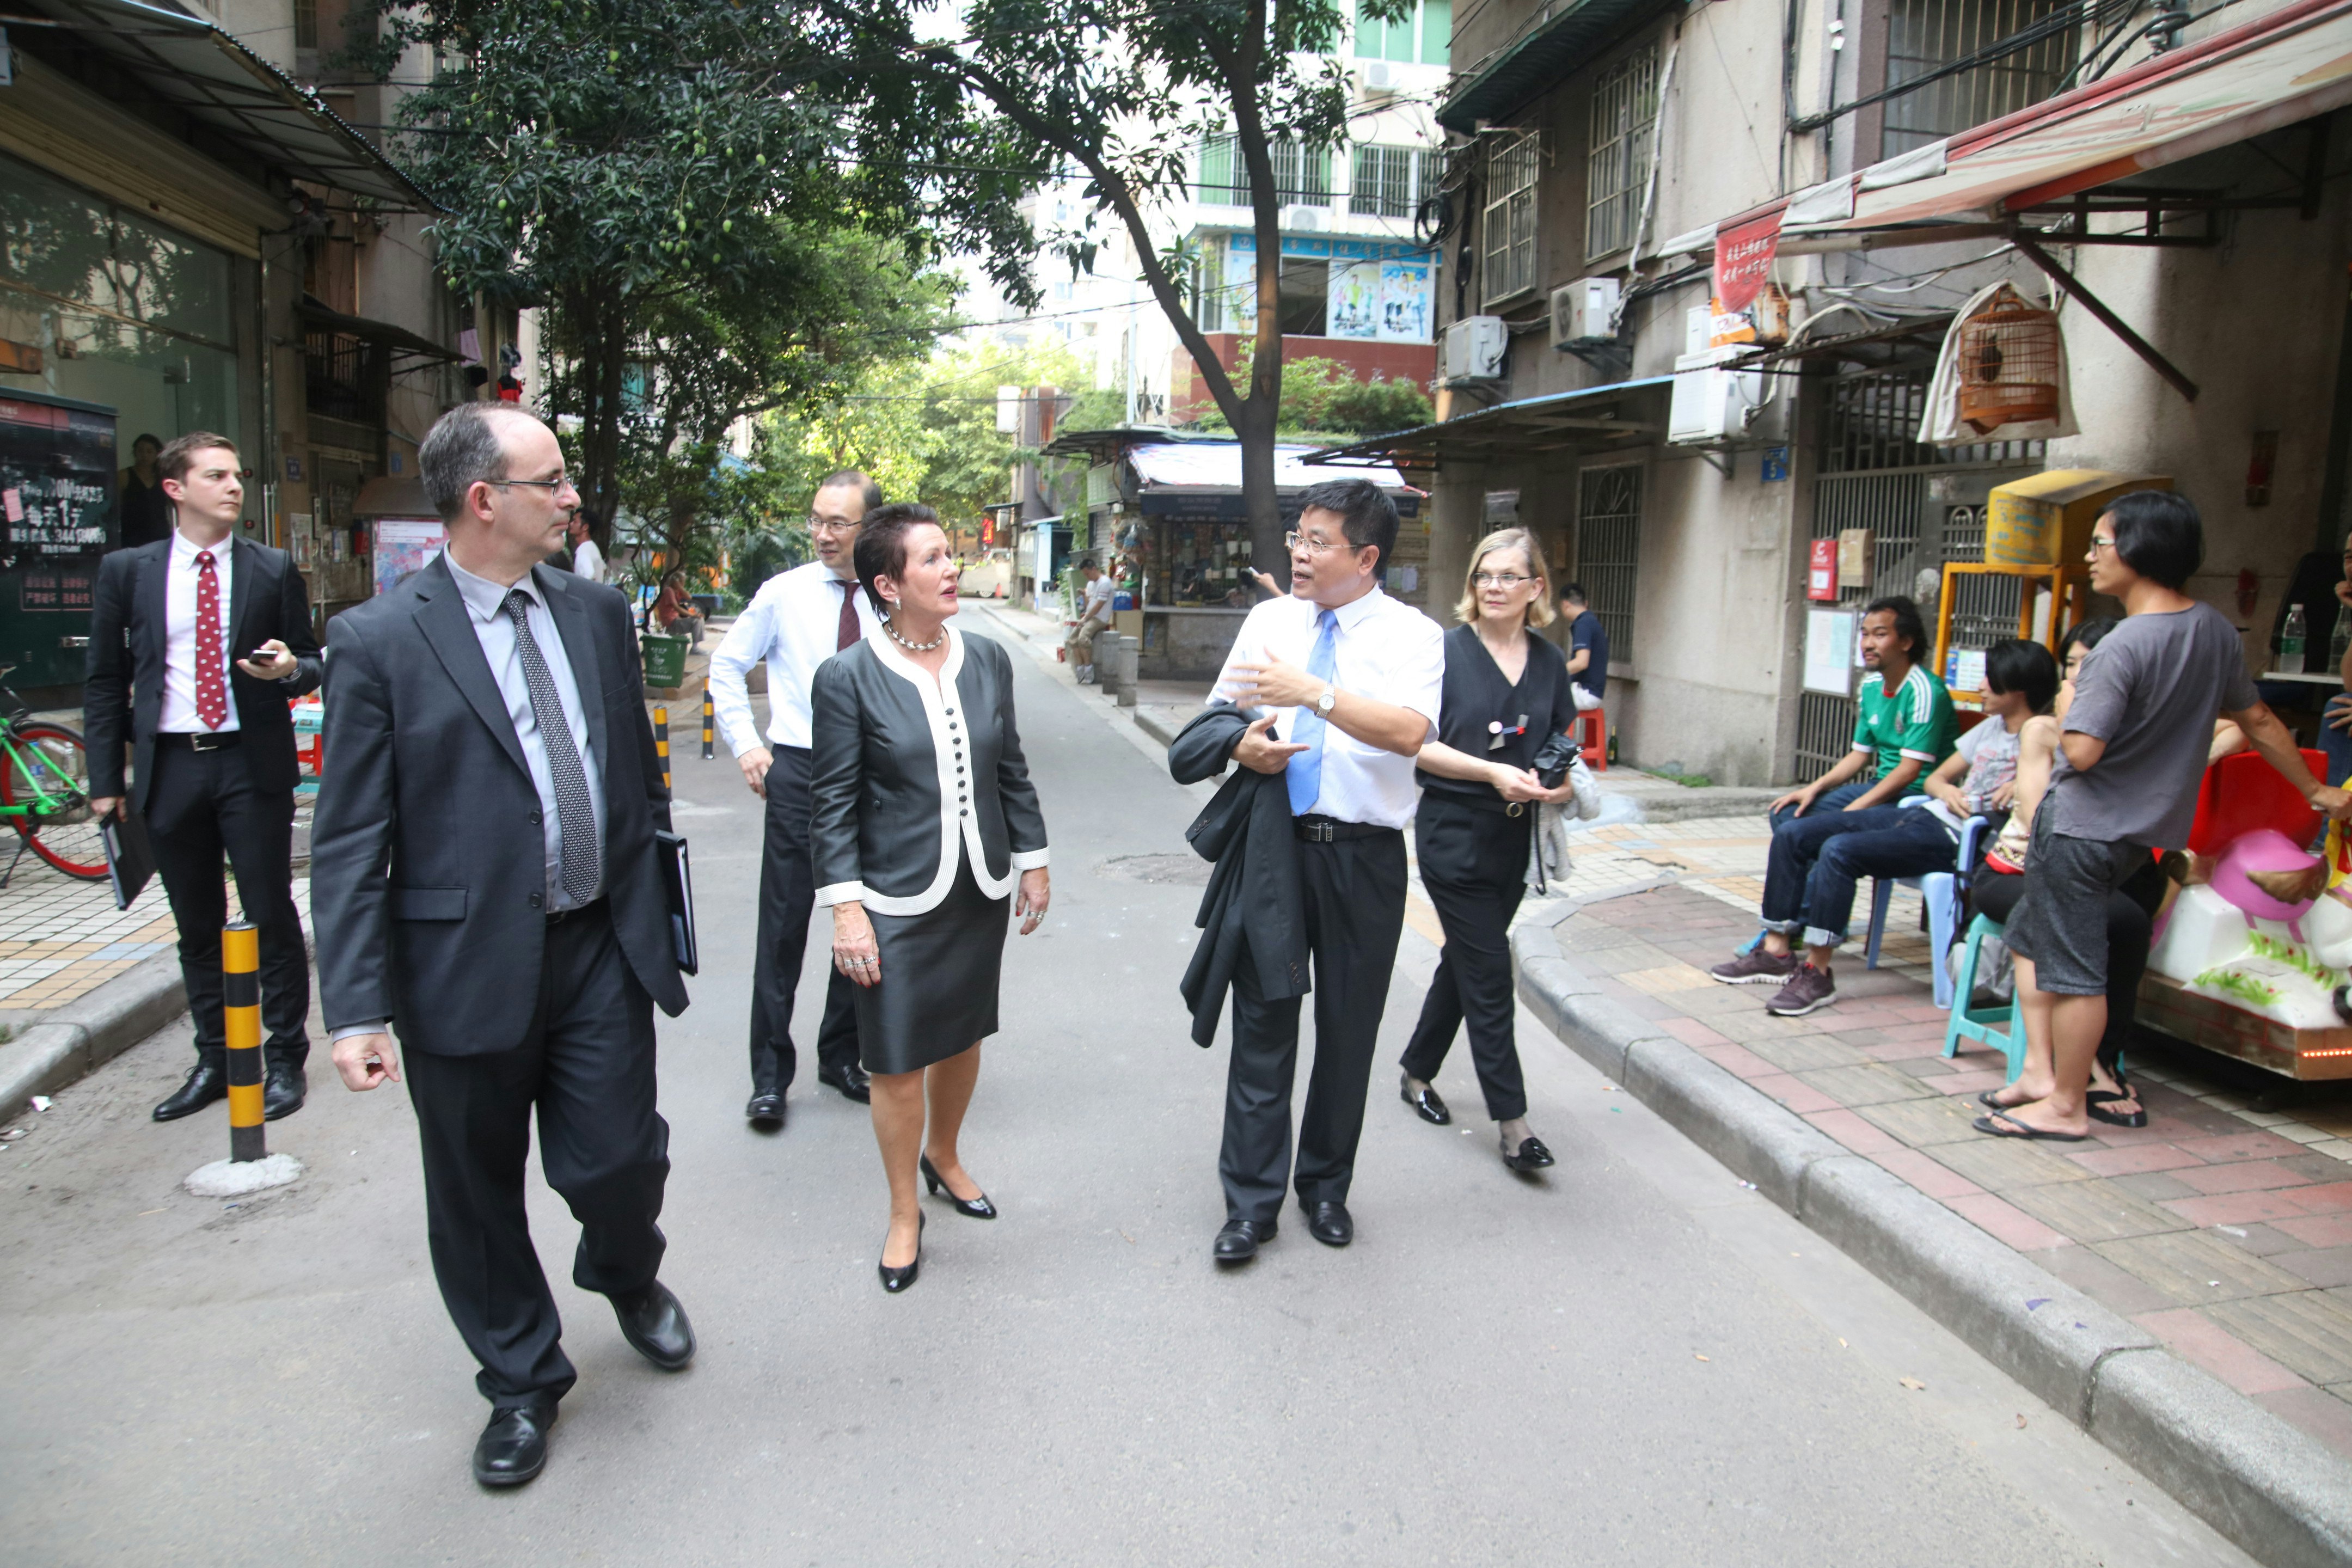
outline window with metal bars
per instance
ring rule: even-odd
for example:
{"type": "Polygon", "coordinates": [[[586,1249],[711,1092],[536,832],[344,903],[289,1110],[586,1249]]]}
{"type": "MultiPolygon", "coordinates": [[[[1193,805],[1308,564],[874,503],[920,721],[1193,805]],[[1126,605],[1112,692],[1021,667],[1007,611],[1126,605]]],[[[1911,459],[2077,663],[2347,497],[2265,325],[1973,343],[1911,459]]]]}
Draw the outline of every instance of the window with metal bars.
{"type": "Polygon", "coordinates": [[[318,12],[317,0],[292,0],[292,17],[295,47],[304,49],[316,49],[319,46],[318,12]]]}
{"type": "Polygon", "coordinates": [[[1355,149],[1348,210],[1358,215],[1404,217],[1412,216],[1424,172],[1424,154],[1413,148],[1361,144],[1355,149]]]}
{"type": "Polygon", "coordinates": [[[1654,43],[1645,46],[1603,70],[1594,83],[1588,142],[1585,254],[1589,260],[1628,247],[1633,241],[1644,183],[1652,159],[1658,113],[1657,54],[1654,43]]]}
{"type": "MultiPolygon", "coordinates": [[[[1268,146],[1278,203],[1328,207],[1330,204],[1329,149],[1281,140],[1268,146]]],[[[1251,200],[1247,166],[1234,135],[1219,135],[1204,140],[1199,150],[1194,194],[1196,201],[1247,206],[1251,200]]]]}
{"type": "Polygon", "coordinates": [[[1482,218],[1484,301],[1490,306],[1535,288],[1537,279],[1536,257],[1537,191],[1541,162],[1540,132],[1528,132],[1488,153],[1486,195],[1482,218]]]}
{"type": "MultiPolygon", "coordinates": [[[[1879,157],[1893,157],[2029,106],[2050,96],[2075,62],[2081,30],[2069,25],[2021,49],[1929,83],[1886,103],[1879,157]]],[[[1888,0],[1886,86],[1895,89],[2075,7],[2079,0],[1888,0]]]]}
{"type": "Polygon", "coordinates": [[[1634,652],[1635,605],[1643,468],[1640,464],[1583,468],[1579,475],[1575,554],[1576,580],[1586,588],[1589,611],[1600,616],[1614,657],[1630,659],[1634,652]]]}

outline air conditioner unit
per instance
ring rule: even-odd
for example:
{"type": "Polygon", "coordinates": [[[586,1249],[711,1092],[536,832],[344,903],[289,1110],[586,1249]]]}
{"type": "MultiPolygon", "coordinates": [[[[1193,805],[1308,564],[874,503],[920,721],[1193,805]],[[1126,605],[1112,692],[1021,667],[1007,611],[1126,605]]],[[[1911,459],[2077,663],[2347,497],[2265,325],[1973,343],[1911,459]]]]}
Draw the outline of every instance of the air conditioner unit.
{"type": "Polygon", "coordinates": [[[1711,444],[1752,437],[1757,414],[1765,405],[1767,377],[1759,372],[1727,369],[1727,363],[1753,351],[1735,345],[1677,356],[1670,406],[1668,441],[1677,444],[1711,444]]]}
{"type": "Polygon", "coordinates": [[[1280,227],[1286,232],[1300,233],[1320,232],[1327,226],[1328,214],[1324,208],[1299,204],[1283,207],[1279,218],[1280,227]]]}
{"type": "Polygon", "coordinates": [[[1445,332],[1442,369],[1445,381],[1452,384],[1499,380],[1502,374],[1502,362],[1507,344],[1507,330],[1500,316],[1484,315],[1463,318],[1448,325],[1445,332]]]}
{"type": "Polygon", "coordinates": [[[1361,68],[1363,88],[1371,91],[1386,91],[1393,86],[1393,72],[1388,61],[1375,61],[1364,64],[1361,68]]]}
{"type": "Polygon", "coordinates": [[[1614,336],[1622,287],[1615,278],[1591,277],[1557,288],[1549,295],[1552,346],[1561,348],[1612,340],[1614,336]]]}

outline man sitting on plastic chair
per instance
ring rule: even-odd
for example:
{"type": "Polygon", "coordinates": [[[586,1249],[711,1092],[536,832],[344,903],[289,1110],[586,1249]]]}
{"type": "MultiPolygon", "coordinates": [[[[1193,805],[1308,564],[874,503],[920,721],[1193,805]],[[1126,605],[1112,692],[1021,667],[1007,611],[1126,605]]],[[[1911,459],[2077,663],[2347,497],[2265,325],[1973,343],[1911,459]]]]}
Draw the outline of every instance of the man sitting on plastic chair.
{"type": "MultiPolygon", "coordinates": [[[[1806,876],[1794,918],[1782,911],[1789,892],[1768,879],[1765,900],[1767,937],[1757,952],[1789,953],[1801,934],[1806,955],[1766,1007],[1780,1016],[1802,1016],[1836,1001],[1831,958],[1848,933],[1858,885],[1864,878],[1901,878],[1954,869],[1961,835],[1969,818],[2006,811],[2014,784],[2021,732],[2027,720],[2049,708],[2057,691],[2056,665],[2046,647],[2022,639],[2007,639],[1986,650],[1983,702],[1986,720],[1959,737],[1956,751],[1928,777],[1925,800],[1849,814],[1861,819],[1823,845],[1806,876]]],[[[1754,953],[1713,971],[1719,980],[1730,970],[1756,967],[1754,953]]]]}

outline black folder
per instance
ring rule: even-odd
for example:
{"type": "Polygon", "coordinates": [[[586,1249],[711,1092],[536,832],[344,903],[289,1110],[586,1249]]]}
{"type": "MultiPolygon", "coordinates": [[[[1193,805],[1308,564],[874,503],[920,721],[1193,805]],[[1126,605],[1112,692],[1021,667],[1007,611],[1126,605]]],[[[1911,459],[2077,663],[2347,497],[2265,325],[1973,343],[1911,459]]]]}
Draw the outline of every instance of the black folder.
{"type": "Polygon", "coordinates": [[[118,910],[128,910],[155,872],[155,865],[142,819],[129,809],[127,804],[113,816],[100,822],[100,831],[109,876],[118,910]]]}
{"type": "Polygon", "coordinates": [[[698,974],[698,963],[688,841],[685,837],[671,832],[656,830],[656,837],[660,855],[675,955],[679,969],[688,975],[698,974]]]}

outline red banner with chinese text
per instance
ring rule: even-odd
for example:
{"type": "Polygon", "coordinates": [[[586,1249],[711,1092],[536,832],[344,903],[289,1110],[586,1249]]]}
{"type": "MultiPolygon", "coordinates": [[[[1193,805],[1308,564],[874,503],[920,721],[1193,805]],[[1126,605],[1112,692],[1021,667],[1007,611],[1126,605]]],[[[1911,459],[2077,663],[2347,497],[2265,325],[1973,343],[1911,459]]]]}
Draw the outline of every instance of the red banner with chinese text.
{"type": "Polygon", "coordinates": [[[1716,240],[1713,279],[1716,311],[1719,314],[1736,313],[1752,303],[1767,281],[1776,254],[1780,223],[1779,212],[1718,234],[1716,240]]]}

